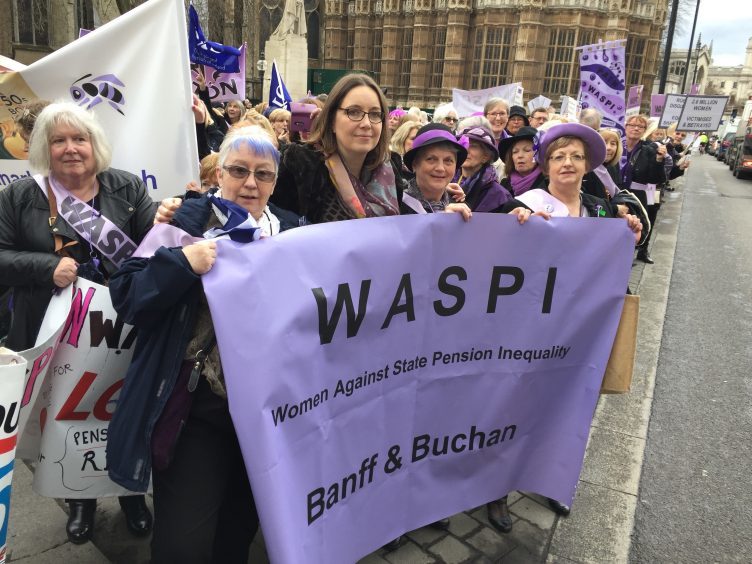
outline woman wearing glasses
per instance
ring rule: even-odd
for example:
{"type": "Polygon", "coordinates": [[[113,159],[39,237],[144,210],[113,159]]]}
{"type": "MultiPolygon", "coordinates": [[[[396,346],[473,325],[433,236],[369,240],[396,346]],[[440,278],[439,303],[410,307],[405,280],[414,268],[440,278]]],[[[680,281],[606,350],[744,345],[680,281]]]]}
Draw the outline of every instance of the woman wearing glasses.
{"type": "Polygon", "coordinates": [[[512,198],[511,193],[498,182],[496,170],[492,164],[499,158],[497,146],[490,129],[482,126],[468,127],[460,133],[459,140],[462,145],[467,147],[467,156],[453,180],[459,184],[465,194],[465,202],[472,211],[487,212],[495,210],[512,198]]]}
{"type": "Polygon", "coordinates": [[[269,133],[256,125],[230,132],[220,148],[217,172],[219,190],[184,202],[172,216],[172,223],[194,237],[204,237],[200,242],[182,247],[160,247],[151,258],[131,258],[110,282],[113,304],[125,321],[137,327],[139,334],[134,357],[128,372],[109,431],[107,458],[111,478],[132,491],[146,491],[152,476],[155,521],[152,543],[152,563],[194,562],[246,563],[258,522],[249,482],[229,412],[225,384],[211,317],[200,277],[212,269],[218,250],[214,239],[227,233],[234,240],[249,240],[248,217],[253,218],[264,234],[273,236],[298,224],[296,216],[267,204],[277,177],[279,154],[269,133]]]}
{"type": "Polygon", "coordinates": [[[548,178],[548,188],[531,190],[519,196],[504,206],[501,211],[516,214],[522,224],[532,215],[582,217],[603,217],[608,218],[625,217],[638,240],[643,227],[640,221],[635,215],[620,213],[617,207],[608,201],[582,192],[582,181],[585,174],[603,163],[606,156],[606,146],[600,134],[591,128],[576,123],[554,125],[548,129],[540,144],[537,159],[542,171],[548,178]]]}
{"type": "Polygon", "coordinates": [[[399,178],[389,160],[389,136],[384,121],[388,108],[383,94],[377,84],[366,74],[350,74],[339,80],[332,90],[321,112],[317,117],[307,142],[300,145],[290,145],[283,151],[276,190],[271,199],[277,205],[303,216],[308,224],[368,217],[399,215],[399,208],[397,184],[399,178]]]}
{"type": "MultiPolygon", "coordinates": [[[[667,152],[666,146],[642,140],[648,126],[648,119],[640,114],[627,118],[625,129],[625,140],[624,153],[626,158],[623,162],[621,172],[623,188],[632,191],[647,210],[651,225],[655,222],[657,211],[655,204],[655,195],[656,187],[666,182],[666,175],[664,162],[667,152]]],[[[654,264],[648,250],[649,236],[636,255],[637,259],[649,264],[654,264]]]]}
{"type": "MultiPolygon", "coordinates": [[[[576,123],[554,125],[548,129],[540,144],[537,159],[542,171],[549,177],[548,188],[529,190],[504,206],[500,211],[517,215],[520,224],[524,224],[532,214],[548,218],[555,216],[611,218],[624,217],[638,242],[643,228],[639,218],[630,214],[620,214],[618,208],[612,203],[580,191],[584,175],[603,163],[606,156],[606,146],[601,136],[592,128],[576,123]]],[[[489,522],[498,530],[505,533],[512,530],[512,522],[507,503],[507,495],[500,499],[487,504],[489,522]]],[[[570,508],[553,499],[547,499],[549,505],[556,514],[567,516],[570,512],[570,508]]]]}
{"type": "Polygon", "coordinates": [[[484,107],[484,115],[490,122],[493,135],[497,143],[503,138],[507,136],[505,130],[509,117],[509,105],[505,99],[494,97],[488,100],[484,107]]]}
{"type": "Polygon", "coordinates": [[[450,103],[437,108],[433,116],[433,123],[439,123],[445,125],[455,132],[459,121],[457,113],[453,105],[450,103]]]}

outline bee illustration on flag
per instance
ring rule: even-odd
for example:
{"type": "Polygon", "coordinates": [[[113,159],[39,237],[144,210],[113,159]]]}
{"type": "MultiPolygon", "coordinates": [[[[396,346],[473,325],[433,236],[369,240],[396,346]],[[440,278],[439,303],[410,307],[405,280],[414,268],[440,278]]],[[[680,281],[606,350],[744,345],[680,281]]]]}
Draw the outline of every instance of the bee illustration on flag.
{"type": "Polygon", "coordinates": [[[113,74],[107,74],[92,78],[92,74],[86,74],[74,82],[70,88],[70,94],[75,102],[86,109],[90,109],[102,102],[107,102],[113,108],[122,115],[124,114],[120,107],[125,105],[125,98],[121,89],[125,89],[125,85],[113,74]]]}

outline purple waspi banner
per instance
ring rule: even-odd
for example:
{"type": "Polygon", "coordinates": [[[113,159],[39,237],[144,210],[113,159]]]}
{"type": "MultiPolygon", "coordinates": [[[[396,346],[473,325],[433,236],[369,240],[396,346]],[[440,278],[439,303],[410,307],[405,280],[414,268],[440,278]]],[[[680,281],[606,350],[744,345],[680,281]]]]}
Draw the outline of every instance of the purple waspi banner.
{"type": "Polygon", "coordinates": [[[580,47],[580,91],[579,98],[583,109],[590,108],[596,108],[602,115],[602,128],[614,128],[624,132],[625,105],[625,49],[624,42],[617,41],[591,45],[580,47]]]}
{"type": "Polygon", "coordinates": [[[619,319],[630,271],[634,240],[624,220],[554,218],[547,222],[537,217],[521,227],[512,216],[476,213],[468,224],[455,213],[341,222],[303,227],[247,245],[219,240],[218,262],[203,279],[219,343],[232,416],[244,455],[271,560],[276,563],[352,563],[402,533],[519,490],[534,492],[570,503],[574,495],[600,385],[619,319]]]}

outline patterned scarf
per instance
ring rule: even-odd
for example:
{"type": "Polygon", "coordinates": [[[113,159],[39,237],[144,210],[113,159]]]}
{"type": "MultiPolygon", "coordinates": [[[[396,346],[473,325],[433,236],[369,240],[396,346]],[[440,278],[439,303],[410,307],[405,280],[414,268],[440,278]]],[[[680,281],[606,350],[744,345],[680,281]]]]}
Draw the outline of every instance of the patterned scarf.
{"type": "MultiPolygon", "coordinates": [[[[390,163],[382,163],[371,172],[370,179],[364,181],[353,176],[346,168],[339,155],[335,154],[325,161],[332,181],[345,206],[353,213],[356,218],[373,217],[392,215],[399,215],[399,210],[394,172],[390,163]]],[[[364,170],[362,174],[366,175],[368,171],[364,170]]]]}

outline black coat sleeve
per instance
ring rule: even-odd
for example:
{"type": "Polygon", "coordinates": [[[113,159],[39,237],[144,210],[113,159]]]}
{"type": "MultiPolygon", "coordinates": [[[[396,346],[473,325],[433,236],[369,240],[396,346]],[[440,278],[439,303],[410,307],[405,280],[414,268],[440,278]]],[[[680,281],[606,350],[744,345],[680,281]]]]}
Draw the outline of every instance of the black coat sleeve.
{"type": "Polygon", "coordinates": [[[0,285],[12,287],[19,286],[53,286],[53,272],[62,258],[51,252],[20,250],[18,238],[23,227],[21,223],[21,211],[22,205],[16,197],[17,190],[13,185],[0,190],[0,285]]]}

